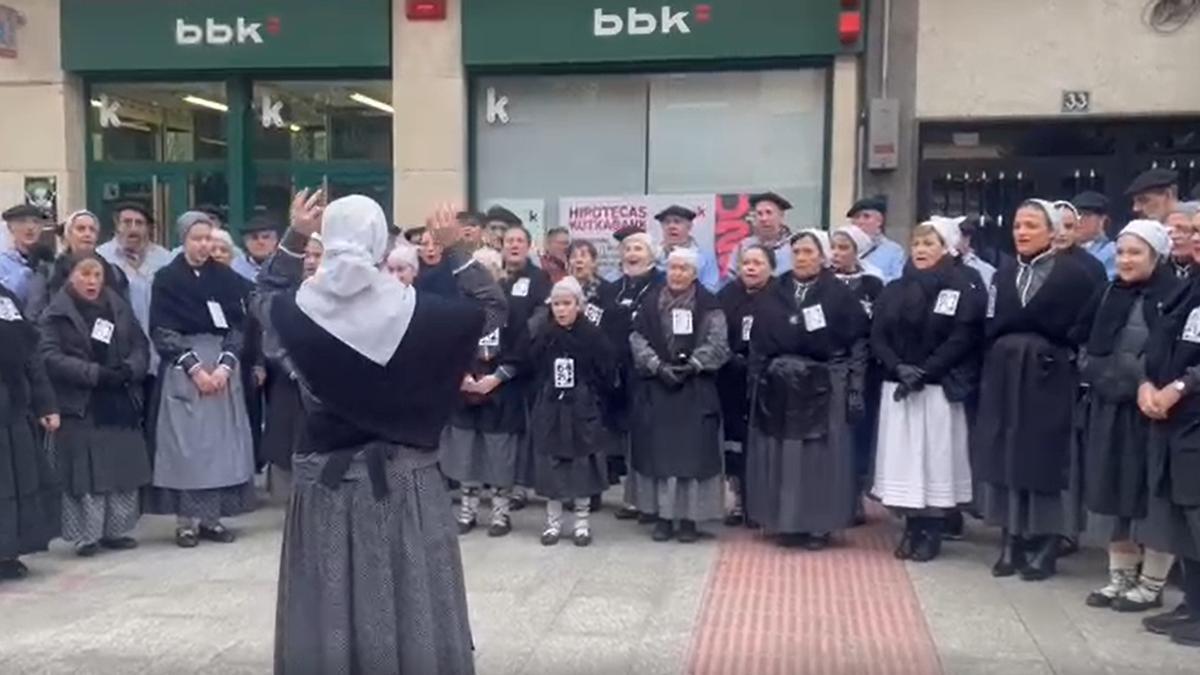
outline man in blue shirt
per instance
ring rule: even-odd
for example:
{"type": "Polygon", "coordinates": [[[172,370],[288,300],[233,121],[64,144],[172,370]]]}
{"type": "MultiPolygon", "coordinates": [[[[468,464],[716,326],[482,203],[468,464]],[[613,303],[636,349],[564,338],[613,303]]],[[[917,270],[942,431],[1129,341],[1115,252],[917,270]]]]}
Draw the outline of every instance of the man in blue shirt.
{"type": "Polygon", "coordinates": [[[1106,232],[1109,221],[1108,211],[1109,201],[1105,195],[1092,191],[1085,191],[1075,196],[1072,202],[1080,215],[1076,227],[1077,244],[1102,263],[1109,279],[1114,279],[1116,274],[1116,244],[1108,238],[1106,232]]]}
{"type": "Polygon", "coordinates": [[[784,222],[784,213],[792,208],[792,203],[772,191],[751,196],[750,202],[754,212],[754,233],[740,243],[729,263],[728,278],[733,278],[739,273],[742,254],[752,246],[761,245],[773,251],[775,255],[775,276],[791,273],[792,269],[791,231],[784,222]]]}
{"type": "Polygon", "coordinates": [[[656,214],[655,218],[660,222],[662,229],[662,255],[658,264],[659,268],[665,270],[667,257],[674,248],[687,248],[695,250],[699,254],[698,280],[708,291],[715,292],[719,285],[719,269],[713,253],[700,247],[692,236],[693,221],[698,215],[691,210],[679,205],[673,205],[656,214]]]}
{"type": "Polygon", "coordinates": [[[857,200],[847,214],[853,224],[859,227],[871,238],[872,246],[866,251],[860,253],[860,258],[872,264],[882,272],[886,284],[897,279],[902,275],[906,257],[905,248],[883,235],[887,209],[886,197],[876,196],[857,200]]]}
{"type": "Polygon", "coordinates": [[[9,290],[23,305],[28,299],[30,284],[38,261],[35,252],[43,228],[44,214],[34,206],[22,204],[7,209],[0,216],[5,221],[10,237],[10,246],[0,253],[0,284],[9,290]]]}
{"type": "Polygon", "coordinates": [[[977,255],[972,245],[972,241],[977,232],[978,218],[962,218],[956,219],[961,236],[959,240],[958,247],[963,263],[977,271],[984,283],[985,288],[989,287],[996,271],[995,267],[977,255]]]}
{"type": "Polygon", "coordinates": [[[266,216],[259,215],[250,219],[242,229],[242,237],[246,255],[242,256],[235,256],[230,267],[241,276],[252,282],[256,280],[260,269],[275,252],[279,244],[279,229],[273,220],[266,216]]]}
{"type": "MultiPolygon", "coordinates": [[[[153,216],[144,206],[133,202],[116,205],[114,212],[116,234],[113,239],[97,247],[96,252],[110,263],[123,271],[129,282],[129,298],[136,320],[148,337],[149,312],[153,279],[158,270],[170,263],[174,256],[165,249],[150,240],[150,228],[153,223],[153,216]]],[[[157,355],[151,345],[151,372],[157,367],[157,355]]]]}

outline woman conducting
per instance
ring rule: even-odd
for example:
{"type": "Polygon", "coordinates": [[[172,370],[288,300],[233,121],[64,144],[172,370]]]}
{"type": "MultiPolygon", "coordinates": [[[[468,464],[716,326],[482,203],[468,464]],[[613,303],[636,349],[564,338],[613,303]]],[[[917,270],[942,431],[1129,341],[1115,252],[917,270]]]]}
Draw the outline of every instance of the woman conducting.
{"type": "Polygon", "coordinates": [[[652,287],[637,311],[630,340],[635,368],[641,378],[633,383],[631,445],[633,504],[639,513],[656,517],[652,536],[655,541],[665,542],[676,536],[682,544],[699,540],[698,522],[724,517],[720,404],[716,384],[716,373],[729,357],[725,318],[715,297],[697,283],[698,257],[694,249],[678,248],[668,256],[666,285],[652,287]]]}
{"type": "MultiPolygon", "coordinates": [[[[284,355],[294,365],[305,409],[307,445],[293,460],[293,492],[285,525],[278,598],[275,673],[412,673],[454,675],[474,673],[471,639],[456,529],[437,455],[440,432],[457,404],[460,386],[484,326],[484,314],[473,302],[425,293],[404,285],[379,267],[388,251],[387,220],[378,203],[357,194],[333,201],[322,211],[319,192],[311,198],[302,191],[293,204],[292,225],[278,254],[260,276],[258,305],[266,312],[272,359],[284,355]],[[321,229],[325,250],[318,272],[300,285],[300,253],[309,234],[321,229]]],[[[443,211],[431,221],[442,242],[453,245],[458,227],[452,211],[443,211]]]]}
{"type": "Polygon", "coordinates": [[[106,285],[104,267],[95,253],[71,255],[65,285],[53,296],[40,321],[40,349],[59,404],[62,425],[54,439],[55,462],[63,492],[62,537],[75,545],[77,556],[94,556],[100,548],[129,550],[138,544],[130,535],[140,516],[138,490],[150,482],[151,471],[142,422],[142,381],[146,375],[150,347],[127,302],[106,285]]]}
{"type": "Polygon", "coordinates": [[[905,520],[905,531],[894,553],[897,558],[925,562],[940,554],[944,512],[972,502],[972,481],[968,447],[968,429],[964,403],[978,384],[977,358],[986,299],[955,260],[958,228],[944,219],[919,225],[912,233],[909,259],[901,277],[885,288],[877,304],[870,347],[884,369],[873,495],[905,520]]]}
{"type": "Polygon", "coordinates": [[[254,509],[254,455],[241,374],[245,324],[244,281],[232,269],[211,259],[212,226],[207,213],[186,212],[176,221],[183,251],[155,275],[150,308],[150,336],[161,358],[153,483],[148,499],[147,512],[177,516],[176,544],[185,548],[195,547],[201,539],[222,543],[234,542],[235,534],[221,523],[221,518],[240,514],[254,509]]]}
{"type": "Polygon", "coordinates": [[[851,419],[864,414],[863,385],[869,325],[867,315],[849,287],[837,279],[830,269],[829,239],[825,231],[803,230],[792,237],[793,267],[791,273],[782,277],[755,316],[750,355],[750,381],[753,389],[747,464],[748,518],[761,525],[765,534],[781,536],[783,544],[821,551],[830,544],[832,534],[853,524],[857,492],[851,419]]]}
{"type": "Polygon", "coordinates": [[[1055,574],[1060,537],[1073,535],[1065,493],[1069,487],[1070,457],[1078,382],[1076,350],[1077,321],[1096,288],[1088,269],[1056,253],[1052,242],[1061,225],[1054,205],[1034,198],[1018,206],[1013,222],[1013,237],[1018,258],[998,269],[989,290],[985,354],[980,387],[979,411],[972,437],[975,472],[979,478],[985,522],[1002,528],[1002,552],[991,572],[999,578],[1019,573],[1024,580],[1043,580],[1055,574]]]}
{"type": "Polygon", "coordinates": [[[742,250],[737,278],[719,290],[718,299],[726,319],[730,358],[718,373],[718,392],[721,400],[724,435],[726,482],[732,501],[725,520],[726,525],[735,526],[745,524],[745,445],[747,438],[749,406],[748,373],[748,359],[755,312],[769,294],[773,282],[776,260],[773,249],[757,244],[753,244],[742,250]]]}

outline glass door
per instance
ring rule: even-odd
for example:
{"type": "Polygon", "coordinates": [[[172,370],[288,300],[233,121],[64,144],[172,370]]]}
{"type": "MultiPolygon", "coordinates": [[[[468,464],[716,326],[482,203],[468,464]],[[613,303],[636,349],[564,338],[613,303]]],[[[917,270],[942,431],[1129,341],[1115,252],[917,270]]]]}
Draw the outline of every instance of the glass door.
{"type": "Polygon", "coordinates": [[[255,174],[255,191],[254,208],[256,213],[270,216],[282,222],[287,216],[291,198],[296,190],[322,188],[330,200],[353,194],[362,194],[375,200],[382,206],[390,220],[392,212],[392,172],[386,168],[372,167],[338,167],[334,165],[318,165],[298,166],[291,164],[261,163],[255,174]]]}
{"type": "Polygon", "coordinates": [[[170,248],[177,244],[174,224],[178,217],[187,210],[203,205],[211,205],[223,209],[228,207],[228,188],[224,172],[213,168],[165,166],[160,165],[141,168],[102,169],[95,172],[88,181],[88,204],[101,220],[102,240],[111,237],[115,227],[115,207],[121,203],[134,202],[143,206],[153,213],[152,240],[165,247],[170,248]]]}

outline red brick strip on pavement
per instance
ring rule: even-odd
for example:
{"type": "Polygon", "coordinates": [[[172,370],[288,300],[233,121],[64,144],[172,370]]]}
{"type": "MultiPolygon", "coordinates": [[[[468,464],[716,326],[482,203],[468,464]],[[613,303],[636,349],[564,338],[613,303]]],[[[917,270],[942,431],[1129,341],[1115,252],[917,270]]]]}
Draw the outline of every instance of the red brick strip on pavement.
{"type": "Polygon", "coordinates": [[[897,530],[881,509],[872,509],[869,525],[851,530],[835,540],[837,545],[819,553],[785,548],[750,531],[725,529],[721,535],[716,569],[710,577],[697,622],[687,672],[697,675],[932,675],[942,672],[936,650],[915,592],[903,564],[891,555],[897,530]]]}

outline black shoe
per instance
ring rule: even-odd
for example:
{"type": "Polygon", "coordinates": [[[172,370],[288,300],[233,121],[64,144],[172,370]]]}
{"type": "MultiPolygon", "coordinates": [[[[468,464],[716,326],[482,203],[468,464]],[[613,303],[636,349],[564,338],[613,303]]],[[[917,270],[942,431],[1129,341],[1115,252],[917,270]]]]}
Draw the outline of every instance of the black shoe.
{"type": "Polygon", "coordinates": [[[1186,622],[1175,625],[1168,632],[1172,643],[1184,646],[1193,647],[1200,647],[1200,618],[1195,618],[1186,622]]]}
{"type": "Polygon", "coordinates": [[[113,550],[125,550],[136,549],[139,544],[137,540],[131,537],[118,537],[114,538],[102,538],[99,543],[102,547],[113,550]]]}
{"type": "Polygon", "coordinates": [[[509,510],[513,512],[519,511],[525,508],[528,504],[528,500],[527,496],[522,494],[523,495],[515,495],[510,498],[509,506],[509,510]]]}
{"type": "Polygon", "coordinates": [[[678,534],[676,538],[679,543],[694,543],[698,541],[700,537],[695,521],[689,520],[681,520],[678,534]]]}
{"type": "Polygon", "coordinates": [[[893,554],[896,559],[905,560],[912,558],[914,548],[919,536],[914,518],[905,518],[905,528],[901,538],[893,554]]]}
{"type": "Polygon", "coordinates": [[[807,539],[804,545],[804,548],[809,551],[820,551],[825,549],[831,544],[831,535],[827,533],[822,534],[811,534],[807,539]]]}
{"type": "Polygon", "coordinates": [[[785,548],[801,548],[805,547],[809,538],[809,533],[786,533],[778,535],[778,543],[785,548]]]}
{"type": "Polygon", "coordinates": [[[591,497],[589,503],[589,509],[591,513],[596,513],[602,510],[603,507],[602,496],[598,494],[591,497]]]}
{"type": "Polygon", "coordinates": [[[1020,536],[1010,535],[1005,529],[1002,533],[1001,551],[1000,556],[992,568],[992,576],[999,578],[1012,576],[1026,566],[1026,543],[1020,536]]]}
{"type": "Polygon", "coordinates": [[[940,553],[942,541],[942,518],[921,518],[918,522],[919,535],[914,545],[911,559],[915,562],[928,562],[936,558],[940,553]]]}
{"type": "Polygon", "coordinates": [[[1061,558],[1073,555],[1080,550],[1079,544],[1076,538],[1062,536],[1057,539],[1059,539],[1057,556],[1061,558]]]}
{"type": "MultiPolygon", "coordinates": [[[[1136,599],[1144,597],[1139,593],[1136,598],[1131,598],[1128,593],[1116,597],[1111,604],[1111,608],[1117,612],[1126,613],[1135,613],[1147,611],[1153,609],[1161,608],[1163,604],[1161,589],[1154,598],[1146,599],[1136,599]]],[[[1136,586],[1132,590],[1139,590],[1136,586]]]]}
{"type": "Polygon", "coordinates": [[[638,513],[637,518],[637,523],[640,525],[654,524],[658,522],[658,518],[656,515],[647,513],[638,513]]]}
{"type": "Polygon", "coordinates": [[[667,542],[674,536],[674,532],[671,520],[661,519],[657,519],[654,525],[652,536],[652,540],[658,542],[667,542]]]}
{"type": "Polygon", "coordinates": [[[723,524],[728,527],[740,527],[746,524],[746,519],[744,513],[736,511],[733,511],[726,515],[724,519],[723,524]]]}
{"type": "Polygon", "coordinates": [[[631,506],[626,505],[621,507],[614,512],[614,517],[618,520],[632,520],[638,518],[640,514],[638,510],[631,506]]]}
{"type": "Polygon", "coordinates": [[[79,557],[94,557],[99,551],[99,545],[93,541],[88,543],[78,544],[75,548],[75,554],[79,557]]]}
{"type": "Polygon", "coordinates": [[[512,530],[511,521],[508,517],[504,517],[501,521],[492,523],[489,527],[488,532],[488,537],[502,537],[508,535],[512,530]]]}
{"type": "Polygon", "coordinates": [[[457,521],[457,527],[460,535],[465,535],[474,530],[477,525],[477,522],[474,518],[469,521],[457,521]]]}
{"type": "Polygon", "coordinates": [[[952,541],[958,541],[963,539],[964,533],[964,518],[961,511],[955,509],[944,516],[943,523],[943,538],[952,541]]]}
{"type": "Polygon", "coordinates": [[[1060,537],[1051,535],[1041,537],[1033,551],[1033,555],[1029,557],[1025,566],[1020,569],[1020,577],[1026,581],[1041,581],[1053,577],[1056,573],[1056,565],[1060,548],[1060,537]]]}
{"type": "Polygon", "coordinates": [[[592,538],[590,534],[590,530],[575,530],[573,537],[574,545],[578,547],[588,547],[592,542],[592,538]]]}
{"type": "Polygon", "coordinates": [[[540,539],[542,546],[554,546],[559,542],[561,534],[559,530],[548,530],[544,531],[540,539]]]}
{"type": "Polygon", "coordinates": [[[199,526],[198,535],[200,539],[217,543],[233,543],[236,539],[235,534],[223,525],[219,524],[213,527],[199,526]]]}
{"type": "Polygon", "coordinates": [[[28,576],[29,570],[19,559],[8,559],[6,560],[0,560],[0,580],[16,580],[24,578],[28,576]]]}
{"type": "Polygon", "coordinates": [[[182,548],[193,548],[197,546],[199,541],[196,531],[190,528],[177,528],[175,538],[176,545],[182,548]]]}
{"type": "Polygon", "coordinates": [[[1165,635],[1169,633],[1171,629],[1178,625],[1189,623],[1193,620],[1190,612],[1185,604],[1180,604],[1174,609],[1168,612],[1144,618],[1142,622],[1143,627],[1148,631],[1155,634],[1165,635]]]}

